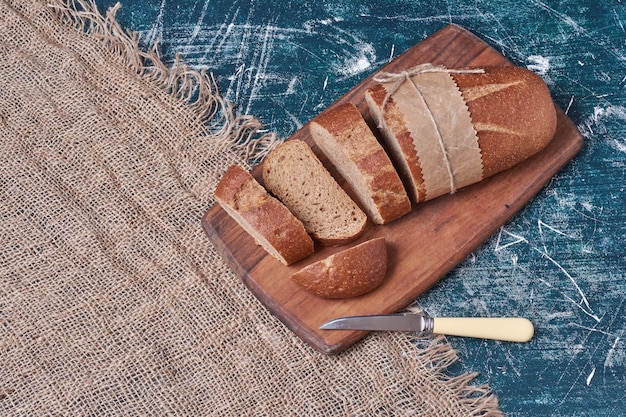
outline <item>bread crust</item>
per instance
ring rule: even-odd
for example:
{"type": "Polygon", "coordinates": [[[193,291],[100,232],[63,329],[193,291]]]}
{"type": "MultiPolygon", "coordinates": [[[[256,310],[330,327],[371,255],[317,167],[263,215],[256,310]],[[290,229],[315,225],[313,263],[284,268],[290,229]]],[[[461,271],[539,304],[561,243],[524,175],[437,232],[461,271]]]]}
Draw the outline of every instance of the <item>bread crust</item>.
{"type": "Polygon", "coordinates": [[[250,173],[236,165],[232,165],[224,174],[219,182],[214,194],[216,200],[228,214],[232,216],[265,250],[284,264],[289,265],[306,258],[314,252],[314,243],[302,224],[282,203],[272,196],[254,179],[250,173]]]}
{"type": "MultiPolygon", "coordinates": [[[[530,70],[514,66],[482,67],[485,73],[449,73],[458,86],[470,113],[472,124],[477,133],[483,168],[483,179],[512,167],[542,150],[554,137],[557,122],[556,111],[549,90],[544,81],[530,70]]],[[[382,135],[398,149],[394,156],[397,166],[403,167],[401,171],[403,178],[410,178],[415,187],[408,190],[415,202],[425,201],[426,197],[421,166],[413,144],[414,139],[405,124],[405,116],[398,108],[392,97],[387,100],[384,111],[384,121],[380,110],[388,92],[382,84],[376,84],[366,92],[366,100],[379,126],[388,128],[382,135]]]]}
{"type": "Polygon", "coordinates": [[[397,172],[388,156],[373,134],[358,110],[352,103],[348,102],[323,113],[314,119],[310,125],[310,131],[314,141],[332,162],[337,169],[350,184],[355,191],[363,209],[367,212],[371,220],[377,224],[386,224],[406,214],[411,211],[411,203],[397,172]]]}
{"type": "Polygon", "coordinates": [[[541,77],[525,68],[515,66],[485,67],[483,74],[451,74],[459,88],[469,109],[474,127],[477,132],[482,155],[485,178],[509,168],[537,153],[547,146],[556,132],[557,120],[556,110],[547,86],[541,77]]]}
{"type": "MultiPolygon", "coordinates": [[[[408,191],[413,201],[420,202],[425,200],[426,195],[426,191],[423,185],[423,179],[421,166],[416,152],[414,147],[413,138],[406,126],[404,120],[404,116],[395,103],[393,98],[389,98],[385,106],[385,121],[382,120],[382,112],[372,111],[371,112],[380,130],[386,127],[388,131],[382,131],[384,137],[386,138],[392,135],[396,138],[394,142],[388,140],[388,147],[390,148],[391,154],[395,154],[396,164],[398,171],[402,178],[410,178],[412,183],[416,185],[416,188],[410,187],[408,191]]],[[[366,92],[366,99],[371,110],[381,108],[387,94],[387,90],[380,84],[376,84],[366,92]]]]}
{"type": "Polygon", "coordinates": [[[385,278],[387,269],[387,251],[385,239],[381,237],[372,239],[339,252],[305,267],[291,275],[291,279],[308,291],[320,297],[334,299],[356,297],[370,292],[381,285],[385,278]]]}

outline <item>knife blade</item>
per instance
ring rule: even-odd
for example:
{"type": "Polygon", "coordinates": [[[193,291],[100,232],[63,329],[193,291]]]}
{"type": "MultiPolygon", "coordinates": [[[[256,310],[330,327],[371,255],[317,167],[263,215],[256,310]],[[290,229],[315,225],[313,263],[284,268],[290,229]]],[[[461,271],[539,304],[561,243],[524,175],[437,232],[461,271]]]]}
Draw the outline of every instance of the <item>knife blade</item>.
{"type": "Polygon", "coordinates": [[[516,317],[445,317],[433,318],[426,315],[414,313],[399,313],[395,314],[372,315],[340,317],[327,322],[318,327],[323,330],[355,330],[378,331],[392,331],[415,332],[421,335],[436,334],[517,342],[527,342],[534,336],[534,326],[528,319],[516,317]]]}

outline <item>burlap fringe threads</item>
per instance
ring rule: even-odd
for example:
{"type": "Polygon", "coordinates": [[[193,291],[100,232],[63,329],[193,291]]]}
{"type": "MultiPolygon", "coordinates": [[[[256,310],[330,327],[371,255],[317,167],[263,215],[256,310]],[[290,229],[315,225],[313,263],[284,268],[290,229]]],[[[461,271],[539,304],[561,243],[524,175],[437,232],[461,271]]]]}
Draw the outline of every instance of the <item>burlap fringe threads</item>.
{"type": "Polygon", "coordinates": [[[198,123],[205,126],[207,135],[217,142],[221,142],[237,152],[251,164],[261,161],[280,141],[274,132],[263,132],[264,125],[256,118],[250,115],[237,114],[234,104],[226,100],[220,95],[213,74],[207,74],[205,70],[197,71],[182,63],[179,55],[176,55],[174,63],[169,67],[163,63],[158,51],[158,42],[147,52],[140,48],[140,33],[125,31],[116,19],[116,15],[122,4],[117,3],[102,16],[93,0],[51,0],[49,7],[56,9],[67,24],[75,27],[99,40],[106,49],[118,57],[133,71],[143,78],[155,84],[194,111],[198,116],[198,123]]]}

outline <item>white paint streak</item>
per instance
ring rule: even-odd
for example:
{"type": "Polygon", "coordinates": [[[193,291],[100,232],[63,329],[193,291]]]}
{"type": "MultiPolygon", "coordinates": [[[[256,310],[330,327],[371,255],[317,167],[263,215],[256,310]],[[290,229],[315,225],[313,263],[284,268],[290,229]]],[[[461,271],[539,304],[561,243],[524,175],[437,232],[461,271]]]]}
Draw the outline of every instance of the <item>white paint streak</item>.
{"type": "Polygon", "coordinates": [[[541,278],[538,278],[540,282],[541,282],[550,288],[560,293],[562,297],[568,301],[573,304],[578,308],[585,314],[594,319],[595,321],[600,322],[600,320],[597,316],[593,314],[593,311],[588,311],[573,299],[557,289],[556,287],[547,281],[541,278]]]}
{"type": "Polygon", "coordinates": [[[147,32],[146,41],[147,44],[152,46],[161,39],[163,38],[163,18],[166,4],[166,0],[162,0],[159,8],[159,12],[156,20],[149,31],[147,32]]]}
{"type": "Polygon", "coordinates": [[[295,91],[295,86],[298,81],[298,79],[297,77],[293,77],[289,83],[289,84],[285,93],[285,95],[295,94],[296,90],[295,91]]]}
{"type": "Polygon", "coordinates": [[[577,323],[571,323],[571,325],[587,330],[590,332],[596,332],[602,334],[607,335],[611,337],[615,337],[615,335],[609,332],[608,332],[598,329],[593,328],[586,326],[581,325],[577,323]]]}
{"type": "Polygon", "coordinates": [[[199,17],[198,18],[195,26],[194,27],[187,43],[187,45],[191,45],[196,38],[200,32],[202,27],[202,24],[206,15],[210,2],[209,0],[205,0],[204,4],[199,17]]]}
{"type": "Polygon", "coordinates": [[[569,111],[573,103],[574,99],[574,95],[573,94],[569,102],[565,111],[565,114],[569,114],[569,111]]]}
{"type": "Polygon", "coordinates": [[[395,51],[395,44],[392,44],[390,55],[388,61],[391,62],[393,60],[395,51]]]}
{"type": "Polygon", "coordinates": [[[522,374],[518,367],[516,365],[516,360],[517,358],[509,351],[506,352],[506,359],[509,364],[511,368],[518,378],[521,378],[522,374]]]}
{"type": "Polygon", "coordinates": [[[274,37],[274,26],[268,25],[265,29],[261,50],[256,63],[255,73],[253,82],[249,92],[249,96],[248,103],[245,110],[245,114],[250,114],[253,102],[258,98],[262,83],[265,77],[268,64],[271,57],[271,53],[274,37]]]}
{"type": "Polygon", "coordinates": [[[614,354],[615,356],[616,347],[620,339],[619,337],[616,337],[613,344],[609,350],[605,359],[604,364],[604,368],[611,367],[615,366],[614,361],[614,354]]]}
{"type": "Polygon", "coordinates": [[[587,386],[590,386],[592,380],[594,376],[596,371],[596,367],[593,367],[593,368],[589,375],[587,376],[586,383],[587,386]]]}
{"type": "Polygon", "coordinates": [[[556,17],[564,23],[574,31],[574,35],[583,36],[589,39],[592,43],[594,45],[601,47],[619,61],[626,61],[626,57],[619,48],[608,48],[604,45],[610,45],[614,43],[600,38],[596,34],[590,33],[573,19],[569,16],[556,10],[545,3],[537,0],[530,0],[535,4],[556,17]]]}
{"type": "Polygon", "coordinates": [[[496,243],[496,247],[493,251],[497,252],[519,243],[528,243],[528,241],[523,237],[510,232],[501,227],[499,231],[498,237],[496,243]],[[510,237],[512,237],[514,240],[510,242],[503,245],[499,244],[501,243],[503,233],[510,237]]]}
{"type": "Polygon", "coordinates": [[[356,57],[348,61],[346,67],[340,71],[345,75],[350,76],[358,74],[366,70],[371,67],[371,62],[364,56],[359,56],[361,57],[356,57]]]}
{"type": "MultiPolygon", "coordinates": [[[[287,77],[280,73],[273,73],[274,61],[284,59],[287,52],[292,56],[294,51],[303,51],[318,61],[319,72],[328,74],[320,85],[320,93],[327,90],[331,81],[340,82],[369,70],[377,64],[375,48],[369,43],[364,41],[354,32],[345,30],[340,27],[342,18],[307,21],[299,28],[279,27],[273,22],[257,22],[254,17],[254,10],[250,10],[246,19],[242,24],[240,8],[234,5],[219,25],[207,25],[205,21],[209,12],[208,0],[204,0],[200,17],[185,28],[191,35],[180,39],[172,46],[172,50],[182,51],[186,59],[198,61],[199,68],[212,68],[218,61],[225,62],[232,66],[231,75],[227,78],[229,82],[224,94],[231,101],[241,104],[240,112],[249,114],[253,112],[257,102],[272,99],[268,96],[269,86],[273,92],[282,86],[285,96],[294,95],[302,74],[291,74],[287,77]],[[323,39],[322,44],[306,42],[309,39],[323,39]],[[316,45],[307,50],[304,45],[316,45]]],[[[328,105],[321,100],[319,104],[309,102],[307,112],[319,105],[328,105]]],[[[150,33],[156,33],[156,25],[150,33]]],[[[395,53],[395,45],[391,53],[395,53]]]]}
{"type": "Polygon", "coordinates": [[[622,32],[626,33],[626,31],[619,16],[615,10],[616,9],[612,9],[612,11],[618,24],[622,31],[622,32]]]}
{"type": "MultiPolygon", "coordinates": [[[[581,297],[581,302],[586,306],[589,311],[585,310],[579,303],[574,303],[577,305],[588,315],[598,322],[600,322],[600,318],[594,314],[584,293],[576,282],[572,275],[555,260],[546,253],[541,251],[538,249],[533,247],[533,249],[540,253],[544,257],[554,264],[557,268],[561,270],[565,276],[569,279],[581,297]]],[[[569,300],[573,301],[572,299],[568,297],[569,300]]]]}
{"type": "MultiPolygon", "coordinates": [[[[542,250],[532,244],[524,237],[508,231],[501,226],[496,241],[494,252],[498,252],[517,244],[522,243],[528,243],[529,247],[540,254],[560,270],[569,280],[580,297],[581,302],[577,302],[572,298],[556,288],[554,285],[543,279],[539,278],[540,281],[549,287],[558,291],[565,299],[573,304],[587,315],[599,323],[601,320],[594,312],[585,294],[572,274],[557,261],[556,259],[549,255],[545,242],[545,236],[544,231],[549,231],[561,236],[572,239],[576,238],[556,228],[548,224],[542,220],[538,218],[537,225],[543,248],[542,250]],[[513,240],[503,244],[503,238],[513,238],[513,240]]],[[[517,267],[519,259],[515,253],[511,258],[512,264],[517,267]]]]}
{"type": "Polygon", "coordinates": [[[481,19],[485,19],[485,14],[479,12],[475,14],[467,13],[469,14],[455,14],[437,15],[421,17],[422,16],[410,16],[401,14],[393,15],[373,15],[365,13],[361,13],[361,17],[385,21],[410,22],[430,23],[431,22],[447,22],[463,20],[481,19]]]}
{"type": "Polygon", "coordinates": [[[549,58],[544,57],[539,55],[532,55],[527,58],[532,64],[527,65],[527,68],[535,72],[541,76],[545,76],[551,68],[550,62],[549,58]]]}
{"type": "Polygon", "coordinates": [[[234,101],[239,103],[239,92],[240,88],[237,86],[241,85],[243,79],[243,75],[245,71],[245,63],[242,63],[236,70],[233,75],[228,78],[231,82],[226,95],[230,95],[233,89],[233,85],[235,85],[235,94],[234,92],[235,97],[234,101]]]}
{"type": "Polygon", "coordinates": [[[341,67],[336,68],[336,71],[344,76],[343,79],[349,78],[355,75],[357,75],[368,69],[372,66],[372,62],[376,61],[375,49],[372,44],[365,42],[355,35],[335,26],[332,26],[335,31],[341,36],[342,43],[348,43],[355,49],[355,53],[347,54],[347,58],[341,67]]]}
{"type": "Polygon", "coordinates": [[[538,219],[538,226],[539,232],[543,239],[543,227],[544,227],[562,236],[563,236],[571,238],[574,236],[569,236],[569,235],[551,226],[544,222],[540,219],[538,219]]]}
{"type": "Polygon", "coordinates": [[[303,123],[293,114],[285,110],[285,112],[295,125],[297,129],[300,129],[303,125],[303,123]]]}
{"type": "MultiPolygon", "coordinates": [[[[607,121],[614,120],[618,123],[622,123],[626,122],[626,107],[622,106],[611,105],[604,107],[596,106],[593,112],[582,124],[578,126],[583,135],[589,137],[597,133],[602,134],[608,133],[606,125],[607,121]]],[[[604,135],[609,140],[609,144],[617,150],[626,154],[626,138],[621,137],[619,138],[612,137],[611,135],[604,135]]]]}
{"type": "Polygon", "coordinates": [[[551,231],[562,236],[572,238],[572,236],[569,236],[565,233],[547,224],[540,219],[538,219],[537,223],[540,236],[541,236],[541,240],[543,245],[544,253],[548,253],[547,248],[545,244],[545,238],[544,234],[543,229],[546,228],[551,231]]]}
{"type": "Polygon", "coordinates": [[[237,17],[239,13],[239,8],[235,12],[231,21],[228,25],[224,22],[220,28],[217,34],[213,38],[209,48],[207,48],[207,52],[204,57],[205,59],[211,57],[212,61],[215,57],[214,50],[222,51],[226,42],[230,37],[235,27],[234,21],[237,17]],[[219,35],[223,32],[219,43],[215,47],[215,41],[220,37],[219,35]]]}
{"type": "Polygon", "coordinates": [[[345,20],[341,17],[334,17],[331,19],[323,19],[318,21],[320,24],[325,25],[332,25],[330,24],[337,22],[341,22],[345,20]]]}

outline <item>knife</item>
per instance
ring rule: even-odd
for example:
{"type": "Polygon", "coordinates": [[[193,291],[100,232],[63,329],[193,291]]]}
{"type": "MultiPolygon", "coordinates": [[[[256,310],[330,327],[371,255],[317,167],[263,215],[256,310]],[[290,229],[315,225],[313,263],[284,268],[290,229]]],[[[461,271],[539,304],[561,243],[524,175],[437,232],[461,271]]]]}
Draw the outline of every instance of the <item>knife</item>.
{"type": "Polygon", "coordinates": [[[489,339],[516,342],[528,342],[534,335],[534,326],[527,318],[507,318],[503,317],[493,318],[452,317],[444,318],[433,318],[427,315],[412,313],[394,314],[352,316],[337,318],[323,324],[319,328],[325,330],[351,330],[416,332],[421,335],[436,334],[489,339]]]}

